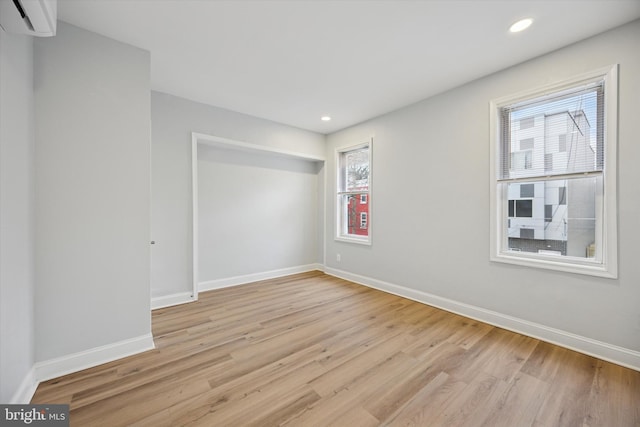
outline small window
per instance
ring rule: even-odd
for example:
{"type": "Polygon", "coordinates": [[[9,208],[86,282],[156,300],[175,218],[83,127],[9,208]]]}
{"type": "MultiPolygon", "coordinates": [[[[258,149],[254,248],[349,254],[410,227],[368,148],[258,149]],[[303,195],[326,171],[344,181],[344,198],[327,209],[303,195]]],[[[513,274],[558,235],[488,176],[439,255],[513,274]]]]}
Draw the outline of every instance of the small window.
{"type": "Polygon", "coordinates": [[[516,208],[515,212],[515,216],[518,217],[529,218],[533,216],[533,205],[532,200],[516,200],[515,207],[516,208]]]}
{"type": "Polygon", "coordinates": [[[336,239],[357,243],[370,244],[370,223],[369,218],[371,205],[370,201],[371,183],[371,142],[336,150],[337,178],[337,198],[336,239]]]}
{"type": "Polygon", "coordinates": [[[522,130],[532,128],[534,127],[535,119],[534,117],[530,117],[526,118],[520,119],[520,130],[522,130]]]}
{"type": "Polygon", "coordinates": [[[544,159],[544,165],[545,171],[549,171],[553,170],[553,154],[551,153],[546,153],[544,159]]]}
{"type": "Polygon", "coordinates": [[[567,151],[567,135],[565,134],[560,134],[558,137],[558,151],[561,153],[563,153],[567,151]]]}
{"type": "Polygon", "coordinates": [[[365,212],[361,212],[360,215],[360,228],[362,229],[366,229],[367,227],[367,213],[365,212]]]}
{"type": "Polygon", "coordinates": [[[511,152],[511,166],[513,170],[524,170],[531,169],[533,164],[532,161],[533,154],[531,150],[526,151],[511,152]]]}
{"type": "Polygon", "coordinates": [[[520,187],[520,198],[533,198],[535,193],[535,184],[521,184],[520,187]]]}
{"type": "Polygon", "coordinates": [[[566,205],[567,203],[566,192],[567,188],[564,186],[558,188],[558,204],[561,205],[566,205]]]}
{"type": "Polygon", "coordinates": [[[522,228],[520,230],[520,238],[523,239],[534,239],[535,232],[534,229],[522,228]]]}
{"type": "Polygon", "coordinates": [[[613,278],[617,277],[616,173],[617,117],[617,65],[607,69],[585,74],[568,81],[491,102],[491,158],[495,159],[491,166],[491,234],[491,259],[495,261],[613,278]]]}
{"type": "Polygon", "coordinates": [[[520,140],[520,150],[533,150],[534,146],[534,139],[532,138],[528,138],[526,139],[520,140]]]}
{"type": "Polygon", "coordinates": [[[547,205],[549,204],[545,205],[545,222],[552,222],[553,216],[553,205],[547,205]]]}

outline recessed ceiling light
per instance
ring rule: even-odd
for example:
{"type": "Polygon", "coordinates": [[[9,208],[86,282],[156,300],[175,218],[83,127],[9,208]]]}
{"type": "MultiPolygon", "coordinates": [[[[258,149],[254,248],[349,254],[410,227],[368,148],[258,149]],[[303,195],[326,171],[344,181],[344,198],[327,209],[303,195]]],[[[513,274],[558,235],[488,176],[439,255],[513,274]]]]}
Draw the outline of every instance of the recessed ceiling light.
{"type": "Polygon", "coordinates": [[[522,31],[529,27],[532,24],[533,20],[529,18],[527,18],[518,21],[511,26],[509,30],[509,31],[514,33],[522,31]]]}
{"type": "Polygon", "coordinates": [[[331,119],[331,117],[329,116],[322,116],[321,119],[323,121],[330,121],[331,119]]]}

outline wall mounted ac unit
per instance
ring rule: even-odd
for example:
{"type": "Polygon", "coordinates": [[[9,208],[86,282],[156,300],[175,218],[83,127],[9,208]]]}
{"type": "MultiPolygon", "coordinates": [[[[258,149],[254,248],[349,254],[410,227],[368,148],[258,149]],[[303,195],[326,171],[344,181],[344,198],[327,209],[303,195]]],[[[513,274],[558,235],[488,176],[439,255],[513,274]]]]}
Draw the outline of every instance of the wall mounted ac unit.
{"type": "Polygon", "coordinates": [[[57,0],[0,0],[0,25],[4,31],[11,33],[22,34],[45,37],[50,36],[54,36],[56,32],[57,14],[57,0]]]}

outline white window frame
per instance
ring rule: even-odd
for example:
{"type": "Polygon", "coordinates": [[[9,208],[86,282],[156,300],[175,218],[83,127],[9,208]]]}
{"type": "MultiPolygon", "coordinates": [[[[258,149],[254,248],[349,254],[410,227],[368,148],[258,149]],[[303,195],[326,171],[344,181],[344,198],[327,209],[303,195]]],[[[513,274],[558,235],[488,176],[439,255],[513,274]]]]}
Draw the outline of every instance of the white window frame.
{"type": "Polygon", "coordinates": [[[336,176],[336,181],[335,185],[336,191],[336,208],[335,231],[335,240],[345,242],[367,245],[371,245],[372,227],[367,214],[368,230],[367,236],[348,234],[345,226],[347,219],[347,213],[343,208],[342,197],[348,193],[341,188],[342,161],[343,154],[352,151],[368,148],[369,164],[368,191],[366,192],[369,215],[372,209],[371,200],[373,169],[372,164],[373,138],[366,142],[350,146],[337,148],[335,152],[336,176]]]}
{"type": "Polygon", "coordinates": [[[490,219],[490,261],[610,278],[617,278],[617,181],[617,146],[618,64],[589,72],[562,82],[504,97],[490,101],[490,219]],[[558,255],[508,250],[507,238],[508,208],[507,184],[499,181],[501,132],[500,108],[522,101],[569,89],[599,79],[604,79],[604,170],[597,180],[601,186],[596,197],[596,243],[601,251],[598,262],[587,258],[567,257],[558,258],[558,255]]]}

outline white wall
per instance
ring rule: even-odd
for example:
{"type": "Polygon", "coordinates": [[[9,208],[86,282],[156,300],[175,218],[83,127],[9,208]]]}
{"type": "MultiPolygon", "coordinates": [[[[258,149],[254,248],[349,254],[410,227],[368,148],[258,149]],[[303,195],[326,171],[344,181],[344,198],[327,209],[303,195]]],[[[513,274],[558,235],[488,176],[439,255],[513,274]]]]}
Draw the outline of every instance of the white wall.
{"type": "Polygon", "coordinates": [[[205,146],[201,144],[198,150],[199,264],[199,281],[204,282],[313,264],[321,262],[321,254],[318,250],[318,229],[321,224],[318,203],[318,186],[323,183],[318,174],[321,163],[277,156],[267,153],[256,153],[205,146]]]}
{"type": "Polygon", "coordinates": [[[28,377],[34,361],[33,296],[34,290],[33,189],[33,151],[34,147],[33,126],[33,43],[30,37],[7,34],[0,29],[0,254],[0,402],[5,403],[18,401],[30,391],[23,389],[29,387],[28,377]]]}
{"type": "MultiPolygon", "coordinates": [[[[191,131],[243,142],[320,157],[324,156],[325,148],[323,135],[206,105],[158,92],[151,93],[152,116],[152,237],[155,242],[152,255],[152,298],[159,298],[192,291],[192,246],[191,234],[192,220],[191,197],[191,131]]],[[[246,274],[250,271],[234,270],[241,274],[246,274]]]]}
{"type": "MultiPolygon", "coordinates": [[[[327,266],[340,274],[361,275],[364,281],[397,285],[410,292],[418,291],[635,351],[640,351],[640,188],[640,147],[638,143],[640,104],[640,57],[637,46],[640,39],[640,20],[619,28],[433,97],[416,104],[328,136],[327,158],[332,160],[335,147],[361,142],[374,134],[373,177],[372,247],[366,247],[333,241],[334,218],[328,214],[327,238],[327,266]],[[619,280],[613,280],[493,263],[489,262],[489,100],[558,81],[619,62],[619,211],[619,280]],[[341,263],[336,262],[336,253],[341,253],[341,263]]],[[[334,181],[329,178],[327,190],[327,213],[334,212],[334,181]]],[[[327,177],[335,177],[335,166],[332,161],[327,164],[327,177]]]]}
{"type": "Polygon", "coordinates": [[[36,162],[36,288],[35,296],[36,361],[41,362],[146,336],[150,333],[150,89],[150,53],[59,21],[56,37],[35,40],[36,162]]]}

